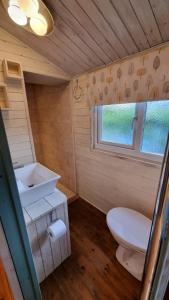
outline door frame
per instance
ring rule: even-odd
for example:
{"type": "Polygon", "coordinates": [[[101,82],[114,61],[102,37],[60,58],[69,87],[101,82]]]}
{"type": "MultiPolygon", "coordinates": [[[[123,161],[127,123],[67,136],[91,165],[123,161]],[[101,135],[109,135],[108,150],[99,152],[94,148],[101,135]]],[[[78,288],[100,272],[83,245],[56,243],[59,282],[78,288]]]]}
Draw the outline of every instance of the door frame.
{"type": "MultiPolygon", "coordinates": [[[[155,205],[154,210],[150,235],[144,268],[140,298],[142,300],[155,300],[158,293],[158,288],[162,276],[164,271],[163,265],[166,259],[167,254],[168,256],[167,250],[169,247],[169,235],[168,237],[169,229],[169,176],[169,134],[168,137],[162,166],[161,171],[157,196],[155,205]]],[[[164,294],[166,286],[164,285],[160,292],[164,294]]],[[[164,270],[169,273],[169,268],[164,270]]]]}
{"type": "Polygon", "coordinates": [[[0,112],[0,219],[5,235],[11,256],[15,269],[22,293],[25,300],[40,300],[42,299],[39,285],[33,261],[33,257],[32,255],[28,237],[22,209],[13,169],[12,162],[9,149],[3,121],[1,110],[0,112]]]}
{"type": "Polygon", "coordinates": [[[167,196],[164,214],[164,222],[162,230],[162,235],[161,240],[160,251],[157,264],[155,273],[151,290],[150,296],[150,300],[155,300],[162,299],[164,298],[167,287],[169,280],[169,261],[168,263],[169,255],[169,193],[167,196]]]}

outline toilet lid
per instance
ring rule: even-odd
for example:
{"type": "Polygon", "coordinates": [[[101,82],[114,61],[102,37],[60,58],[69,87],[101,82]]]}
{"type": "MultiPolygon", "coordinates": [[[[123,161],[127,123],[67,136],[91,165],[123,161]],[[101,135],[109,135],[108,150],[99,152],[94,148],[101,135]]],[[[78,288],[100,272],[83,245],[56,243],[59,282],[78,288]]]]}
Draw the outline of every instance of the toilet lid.
{"type": "Polygon", "coordinates": [[[147,218],[143,215],[131,209],[118,207],[120,208],[115,208],[109,211],[107,215],[107,223],[112,233],[122,241],[134,247],[138,250],[144,252],[146,252],[147,249],[150,232],[151,226],[151,220],[147,218]]]}

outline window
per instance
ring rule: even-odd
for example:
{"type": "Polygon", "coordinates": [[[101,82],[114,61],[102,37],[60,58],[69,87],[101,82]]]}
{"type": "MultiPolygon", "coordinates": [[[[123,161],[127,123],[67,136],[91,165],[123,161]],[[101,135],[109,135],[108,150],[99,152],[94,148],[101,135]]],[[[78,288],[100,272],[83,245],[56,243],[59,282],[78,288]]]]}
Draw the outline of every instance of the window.
{"type": "Polygon", "coordinates": [[[97,148],[114,152],[156,160],[161,160],[165,150],[165,147],[169,130],[169,101],[165,100],[166,101],[159,101],[139,103],[105,105],[97,107],[95,107],[94,130],[94,146],[97,148]]]}
{"type": "Polygon", "coordinates": [[[167,137],[167,136],[169,129],[169,101],[161,101],[157,102],[148,102],[146,106],[146,113],[144,122],[143,133],[141,149],[142,152],[160,154],[164,154],[167,137]]]}
{"type": "Polygon", "coordinates": [[[114,143],[121,145],[132,146],[133,144],[134,127],[133,124],[135,117],[136,104],[127,104],[119,105],[121,104],[117,105],[106,105],[100,108],[101,109],[101,113],[100,115],[101,119],[100,137],[102,141],[114,143]]]}

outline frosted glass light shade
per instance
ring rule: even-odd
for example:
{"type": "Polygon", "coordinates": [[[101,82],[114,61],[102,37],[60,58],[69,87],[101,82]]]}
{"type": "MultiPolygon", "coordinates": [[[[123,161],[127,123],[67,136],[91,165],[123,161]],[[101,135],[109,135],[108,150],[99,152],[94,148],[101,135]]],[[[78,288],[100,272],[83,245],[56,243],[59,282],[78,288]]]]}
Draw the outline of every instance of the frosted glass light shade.
{"type": "Polygon", "coordinates": [[[31,18],[30,21],[30,26],[33,32],[36,34],[40,36],[42,36],[46,35],[48,29],[48,25],[46,20],[44,16],[40,14],[37,14],[36,17],[31,18]]]}
{"type": "Polygon", "coordinates": [[[18,0],[18,4],[19,6],[23,11],[26,15],[26,16],[30,18],[33,17],[38,14],[39,8],[39,4],[38,0],[18,0]]]}
{"type": "Polygon", "coordinates": [[[19,6],[18,3],[18,1],[16,0],[9,0],[9,6],[10,6],[14,5],[19,6]]]}
{"type": "Polygon", "coordinates": [[[1,0],[0,2],[2,2],[4,8],[8,14],[8,15],[16,24],[21,26],[27,31],[36,35],[41,36],[47,36],[51,34],[53,32],[54,28],[54,21],[52,15],[43,0],[1,0]]]}
{"type": "Polygon", "coordinates": [[[19,6],[15,5],[12,5],[8,7],[8,13],[11,19],[17,24],[23,26],[27,24],[27,18],[23,11],[21,10],[19,6]]]}

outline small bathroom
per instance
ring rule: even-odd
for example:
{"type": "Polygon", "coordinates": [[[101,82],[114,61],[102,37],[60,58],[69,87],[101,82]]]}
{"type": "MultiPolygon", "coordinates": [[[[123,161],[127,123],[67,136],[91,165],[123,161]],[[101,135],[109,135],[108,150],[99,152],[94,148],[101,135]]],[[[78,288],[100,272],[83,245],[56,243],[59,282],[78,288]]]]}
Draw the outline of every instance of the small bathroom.
{"type": "Polygon", "coordinates": [[[160,300],[167,300],[167,292],[169,268],[168,262],[169,242],[167,237],[169,212],[169,79],[168,65],[169,45],[164,37],[167,32],[153,22],[158,16],[157,7],[149,4],[156,1],[145,1],[145,7],[136,1],[99,1],[95,0],[35,1],[9,1],[3,0],[0,9],[0,192],[2,196],[0,200],[0,268],[0,280],[3,284],[0,288],[0,299],[7,300],[160,300]],[[28,8],[37,6],[42,25],[37,25],[28,8]],[[138,12],[144,12],[146,6],[151,25],[146,22],[147,30],[142,28],[144,23],[138,12]],[[153,28],[153,38],[149,32],[153,28]],[[29,22],[24,24],[25,16],[29,22]],[[127,12],[131,16],[128,21],[127,12]]]}

